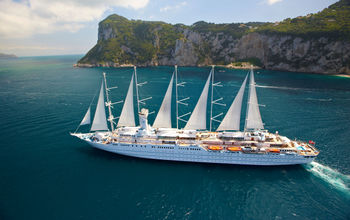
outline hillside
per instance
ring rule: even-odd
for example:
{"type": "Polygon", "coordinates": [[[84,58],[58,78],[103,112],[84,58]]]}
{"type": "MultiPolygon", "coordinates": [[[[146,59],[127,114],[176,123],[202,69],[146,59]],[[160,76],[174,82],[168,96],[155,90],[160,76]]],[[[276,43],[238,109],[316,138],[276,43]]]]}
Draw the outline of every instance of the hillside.
{"type": "Polygon", "coordinates": [[[318,13],[274,23],[251,22],[247,23],[215,24],[202,21],[197,22],[190,26],[179,24],[174,25],[162,22],[156,22],[136,20],[130,20],[115,14],[109,16],[99,23],[98,38],[97,44],[76,64],[82,67],[105,66],[115,67],[125,65],[151,66],[162,65],[170,65],[197,66],[214,64],[219,65],[227,65],[233,62],[247,61],[268,69],[324,73],[328,74],[345,73],[350,73],[350,0],[341,0],[318,13]]]}
{"type": "Polygon", "coordinates": [[[272,24],[267,24],[260,27],[257,32],[261,33],[280,34],[285,34],[303,37],[304,38],[313,38],[326,37],[334,39],[350,39],[350,0],[344,0],[336,3],[332,5],[320,12],[315,14],[309,14],[306,16],[300,16],[296,18],[292,19],[288,18],[281,22],[277,22],[272,24]]]}
{"type": "Polygon", "coordinates": [[[13,54],[10,54],[0,53],[0,59],[6,59],[13,58],[17,58],[17,56],[13,54]]]}

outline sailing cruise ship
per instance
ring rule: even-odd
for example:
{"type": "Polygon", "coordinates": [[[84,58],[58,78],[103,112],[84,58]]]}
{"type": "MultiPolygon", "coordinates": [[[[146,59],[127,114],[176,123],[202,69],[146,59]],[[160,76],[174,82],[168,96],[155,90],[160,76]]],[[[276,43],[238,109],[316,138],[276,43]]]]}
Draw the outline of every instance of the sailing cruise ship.
{"type": "Polygon", "coordinates": [[[179,104],[184,104],[188,98],[178,100],[178,87],[184,84],[178,82],[177,65],[175,69],[153,125],[148,124],[148,109],[140,108],[140,104],[149,98],[139,100],[138,87],[144,83],[137,83],[137,72],[135,66],[120,116],[114,117],[111,109],[113,105],[121,102],[112,103],[109,99],[109,93],[112,87],[107,87],[106,75],[104,72],[95,113],[89,133],[76,133],[81,125],[91,124],[91,103],[88,110],[76,131],[70,135],[77,137],[96,148],[110,152],[128,156],[151,159],[177,161],[226,164],[255,165],[288,165],[311,163],[319,153],[313,141],[306,142],[293,140],[275,133],[271,133],[264,129],[264,125],[261,118],[257,96],[253,70],[249,71],[232,103],[222,121],[217,120],[222,114],[213,116],[213,105],[225,105],[220,102],[222,98],[213,100],[214,86],[221,86],[219,82],[214,83],[214,65],[210,72],[198,101],[192,113],[179,115],[179,104]],[[240,126],[242,103],[248,77],[249,75],[249,93],[244,130],[240,132],[240,126]],[[173,86],[174,82],[176,97],[176,127],[171,124],[172,110],[173,86]],[[139,121],[139,126],[135,124],[134,101],[134,83],[136,88],[137,106],[139,121]],[[207,108],[209,92],[211,92],[210,106],[209,129],[207,127],[207,108]],[[213,120],[220,123],[216,131],[212,131],[212,124],[213,120]],[[186,122],[185,128],[179,129],[179,121],[186,122]],[[109,118],[107,119],[105,107],[108,107],[109,118]],[[190,118],[187,122],[183,117],[190,114],[190,118]],[[106,125],[108,120],[110,128],[106,125]]]}

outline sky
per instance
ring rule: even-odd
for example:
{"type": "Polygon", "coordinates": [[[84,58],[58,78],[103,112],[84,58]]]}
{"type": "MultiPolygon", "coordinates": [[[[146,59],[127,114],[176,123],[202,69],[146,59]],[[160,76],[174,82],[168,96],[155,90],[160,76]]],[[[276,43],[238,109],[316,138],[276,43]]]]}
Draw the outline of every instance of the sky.
{"type": "Polygon", "coordinates": [[[252,21],[273,22],[317,12],[338,1],[336,0],[103,0],[99,1],[93,0],[0,0],[0,53],[8,53],[20,56],[36,56],[78,54],[84,54],[96,44],[97,40],[98,23],[109,15],[115,13],[130,19],[139,19],[153,21],[162,21],[174,24],[179,23],[190,25],[198,21],[218,23],[248,22],[252,21]]]}

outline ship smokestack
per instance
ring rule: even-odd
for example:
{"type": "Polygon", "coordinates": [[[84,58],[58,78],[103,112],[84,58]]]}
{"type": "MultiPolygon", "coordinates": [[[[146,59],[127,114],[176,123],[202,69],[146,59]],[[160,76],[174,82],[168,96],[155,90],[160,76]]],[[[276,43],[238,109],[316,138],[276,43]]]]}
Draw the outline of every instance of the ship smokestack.
{"type": "Polygon", "coordinates": [[[142,108],[139,114],[140,128],[140,130],[143,130],[148,131],[149,129],[148,120],[148,116],[149,112],[148,109],[142,108]]]}

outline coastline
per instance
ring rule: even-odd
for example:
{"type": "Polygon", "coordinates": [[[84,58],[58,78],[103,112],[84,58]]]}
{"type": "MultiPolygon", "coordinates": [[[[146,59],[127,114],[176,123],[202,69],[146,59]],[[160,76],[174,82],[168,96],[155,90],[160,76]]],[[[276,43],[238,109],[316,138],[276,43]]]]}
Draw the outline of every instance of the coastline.
{"type": "MultiPolygon", "coordinates": [[[[127,67],[132,67],[135,65],[131,64],[119,64],[115,63],[97,64],[89,64],[75,63],[77,64],[73,64],[73,67],[78,68],[85,68],[104,67],[110,68],[127,67]]],[[[257,69],[263,69],[262,67],[251,65],[243,65],[239,66],[231,64],[227,64],[229,65],[215,65],[215,66],[224,68],[233,69],[252,69],[250,68],[257,69]]],[[[146,67],[157,66],[159,65],[137,65],[140,67],[146,67]]],[[[194,67],[199,67],[210,66],[212,65],[194,65],[194,67]]]]}
{"type": "Polygon", "coordinates": [[[116,63],[104,64],[87,64],[77,63],[72,65],[74,66],[72,67],[81,68],[86,68],[103,67],[110,67],[114,68],[119,67],[132,67],[135,65],[131,64],[121,64],[121,65],[116,63]]]}
{"type": "MultiPolygon", "coordinates": [[[[87,64],[77,63],[72,65],[75,68],[87,68],[102,67],[113,68],[128,67],[132,67],[135,65],[131,64],[119,64],[115,63],[95,64],[87,64]]],[[[332,76],[346,78],[350,78],[350,74],[342,73],[331,73],[311,72],[300,71],[290,70],[270,69],[267,69],[265,70],[279,71],[283,71],[290,72],[290,71],[302,73],[315,74],[332,76]]],[[[232,64],[224,65],[215,65],[215,66],[223,68],[232,69],[244,69],[242,70],[253,68],[254,70],[261,69],[266,69],[262,67],[249,64],[237,65],[235,65],[231,63],[232,64]]],[[[137,65],[140,67],[148,67],[157,66],[159,65],[137,65]]],[[[212,65],[195,65],[192,67],[199,67],[210,66],[212,65]]]]}
{"type": "Polygon", "coordinates": [[[333,76],[344,78],[350,78],[350,75],[344,74],[337,74],[333,76]]]}

